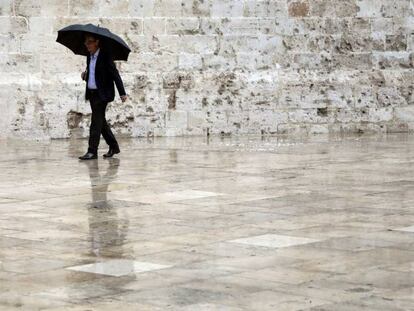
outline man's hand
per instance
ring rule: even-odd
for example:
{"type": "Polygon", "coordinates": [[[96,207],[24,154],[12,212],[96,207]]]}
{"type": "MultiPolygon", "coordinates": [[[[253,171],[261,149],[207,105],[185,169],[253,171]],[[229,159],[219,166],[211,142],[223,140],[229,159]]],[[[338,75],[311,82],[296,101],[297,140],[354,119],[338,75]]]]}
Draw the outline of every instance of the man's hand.
{"type": "Polygon", "coordinates": [[[84,80],[86,79],[86,71],[85,71],[81,73],[81,77],[83,81],[84,80]]]}
{"type": "Polygon", "coordinates": [[[127,99],[128,98],[127,95],[122,95],[121,98],[122,102],[125,102],[127,99]]]}

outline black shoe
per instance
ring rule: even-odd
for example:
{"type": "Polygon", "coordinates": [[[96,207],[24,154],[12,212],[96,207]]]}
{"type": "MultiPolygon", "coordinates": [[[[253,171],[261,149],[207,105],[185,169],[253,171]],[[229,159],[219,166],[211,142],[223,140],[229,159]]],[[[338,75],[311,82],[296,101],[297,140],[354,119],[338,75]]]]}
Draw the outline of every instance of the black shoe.
{"type": "Polygon", "coordinates": [[[95,153],[88,152],[84,155],[79,157],[80,160],[86,160],[97,159],[97,154],[95,153]]]}
{"type": "Polygon", "coordinates": [[[102,156],[106,158],[112,157],[115,153],[116,154],[120,153],[120,149],[118,148],[109,148],[109,151],[105,154],[102,156]]]}

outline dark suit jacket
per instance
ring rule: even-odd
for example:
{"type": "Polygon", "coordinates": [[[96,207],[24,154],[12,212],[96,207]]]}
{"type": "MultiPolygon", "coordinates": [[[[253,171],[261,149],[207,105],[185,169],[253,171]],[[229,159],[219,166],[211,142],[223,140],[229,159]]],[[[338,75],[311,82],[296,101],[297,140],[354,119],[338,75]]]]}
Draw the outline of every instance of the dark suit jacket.
{"type": "MultiPolygon", "coordinates": [[[[98,56],[96,61],[95,72],[95,79],[98,90],[98,93],[102,101],[109,102],[113,101],[115,96],[114,83],[115,82],[118,92],[120,96],[126,95],[122,80],[116,67],[110,55],[101,48],[98,56]]],[[[88,54],[87,59],[87,67],[86,82],[85,99],[88,100],[90,96],[88,89],[87,84],[89,77],[89,66],[91,57],[88,54]]]]}

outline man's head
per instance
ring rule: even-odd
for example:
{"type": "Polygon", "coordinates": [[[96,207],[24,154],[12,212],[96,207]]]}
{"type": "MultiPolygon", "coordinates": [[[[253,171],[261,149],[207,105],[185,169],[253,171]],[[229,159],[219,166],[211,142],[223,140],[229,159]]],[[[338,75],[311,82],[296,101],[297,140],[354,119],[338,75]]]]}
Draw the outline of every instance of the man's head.
{"type": "Polygon", "coordinates": [[[97,50],[99,47],[99,39],[98,37],[91,34],[86,34],[85,37],[84,43],[89,53],[94,54],[97,50]]]}

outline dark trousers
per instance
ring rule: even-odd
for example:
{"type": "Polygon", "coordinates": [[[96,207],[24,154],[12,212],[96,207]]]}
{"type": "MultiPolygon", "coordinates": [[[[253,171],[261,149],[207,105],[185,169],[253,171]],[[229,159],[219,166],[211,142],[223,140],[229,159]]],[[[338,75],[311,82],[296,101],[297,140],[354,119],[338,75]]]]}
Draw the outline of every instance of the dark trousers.
{"type": "Polygon", "coordinates": [[[101,133],[107,144],[111,147],[115,149],[119,147],[118,143],[107,122],[105,116],[106,108],[108,103],[101,100],[98,93],[96,91],[91,93],[90,102],[92,113],[89,138],[89,143],[88,152],[97,153],[101,133]]]}

